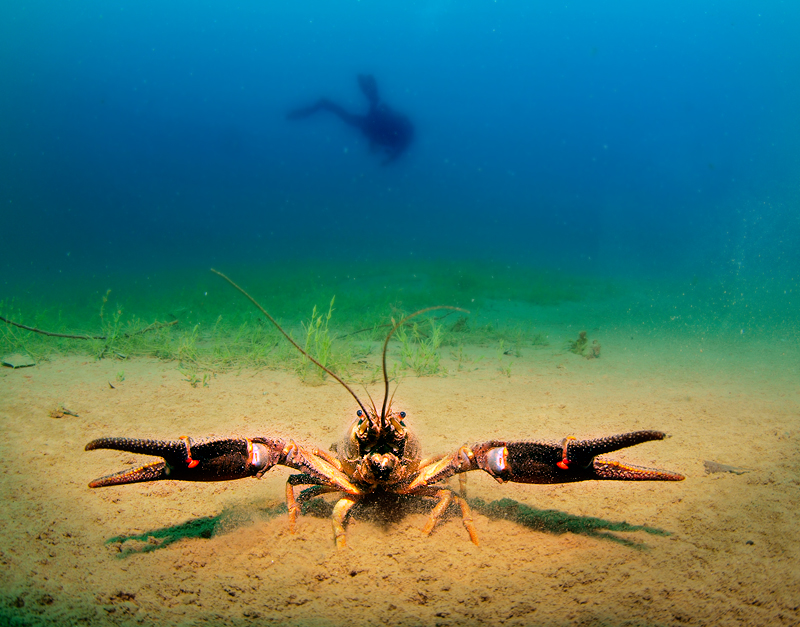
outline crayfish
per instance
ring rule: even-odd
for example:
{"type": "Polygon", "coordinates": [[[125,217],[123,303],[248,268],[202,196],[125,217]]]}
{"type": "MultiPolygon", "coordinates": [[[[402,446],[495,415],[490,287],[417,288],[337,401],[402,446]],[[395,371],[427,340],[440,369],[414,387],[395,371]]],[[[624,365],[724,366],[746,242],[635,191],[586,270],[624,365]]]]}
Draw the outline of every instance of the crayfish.
{"type": "Polygon", "coordinates": [[[96,479],[88,485],[93,488],[122,484],[162,480],[195,481],[227,481],[252,477],[259,478],[276,465],[286,466],[300,472],[287,477],[286,489],[289,525],[292,533],[303,503],[327,493],[341,493],[333,509],[332,520],[335,543],[340,548],[346,547],[345,522],[352,508],[368,496],[387,494],[428,498],[437,500],[422,531],[427,536],[453,501],[460,507],[463,523],[473,543],[479,544],[478,536],[465,495],[464,481],[458,494],[442,482],[456,475],[481,470],[500,482],[555,484],[591,480],[638,480],[679,481],[685,478],[678,473],[635,466],[617,461],[601,459],[597,456],[645,442],[666,438],[663,432],[646,430],[582,440],[569,436],[560,442],[495,440],[461,447],[451,454],[423,459],[418,439],[405,423],[406,413],[392,410],[386,362],[387,348],[394,331],[414,317],[440,307],[427,308],[408,315],[392,326],[383,344],[382,359],[384,394],[380,409],[372,402],[366,406],[345,381],[302,349],[250,295],[222,273],[212,270],[248,298],[302,354],[336,380],[352,395],[359,407],[343,439],[328,450],[301,447],[292,440],[266,436],[204,439],[200,440],[184,437],[174,440],[135,439],[119,437],[107,437],[93,440],[86,445],[85,450],[109,449],[162,457],[159,461],[96,479]],[[295,497],[295,486],[305,486],[295,497]]]}

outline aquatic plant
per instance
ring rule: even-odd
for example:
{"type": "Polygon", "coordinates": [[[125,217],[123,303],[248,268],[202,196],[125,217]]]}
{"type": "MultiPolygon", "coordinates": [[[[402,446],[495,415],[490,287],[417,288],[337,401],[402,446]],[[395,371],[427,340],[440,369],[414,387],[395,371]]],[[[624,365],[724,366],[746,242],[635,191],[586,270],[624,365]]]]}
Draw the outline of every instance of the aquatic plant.
{"type": "Polygon", "coordinates": [[[600,357],[601,346],[596,338],[591,344],[588,343],[587,332],[585,331],[581,331],[577,339],[573,341],[568,340],[565,348],[571,352],[582,356],[588,359],[595,359],[600,357]]]}
{"type": "Polygon", "coordinates": [[[496,353],[496,357],[498,364],[498,371],[509,378],[511,377],[512,364],[512,360],[503,358],[506,356],[512,355],[519,358],[521,354],[518,348],[507,348],[503,339],[501,339],[496,353]]]}
{"type": "Polygon", "coordinates": [[[442,343],[442,330],[432,317],[429,321],[431,329],[430,335],[424,334],[416,322],[410,325],[409,331],[404,326],[397,329],[395,336],[400,345],[400,361],[401,367],[413,370],[418,376],[435,375],[441,371],[439,349],[442,343]]]}
{"type": "Polygon", "coordinates": [[[588,344],[587,333],[586,331],[580,331],[577,340],[568,340],[566,345],[566,349],[572,353],[580,355],[584,355],[588,344]]]}
{"type": "MultiPolygon", "coordinates": [[[[310,320],[301,323],[305,337],[303,347],[306,352],[324,366],[338,372],[345,370],[351,360],[349,352],[345,350],[340,353],[334,353],[333,346],[333,339],[329,325],[334,309],[335,295],[331,300],[326,314],[318,313],[317,306],[314,304],[310,320]]],[[[298,364],[295,369],[304,381],[311,381],[323,382],[327,376],[324,370],[317,367],[304,355],[298,355],[298,364]]]]}
{"type": "Polygon", "coordinates": [[[190,370],[181,370],[181,373],[185,376],[184,380],[186,381],[194,388],[201,386],[205,388],[209,387],[209,383],[211,379],[211,375],[208,372],[200,374],[197,370],[194,369],[190,370]]]}
{"type": "Polygon", "coordinates": [[[456,363],[456,371],[460,371],[469,369],[473,370],[478,369],[473,366],[483,360],[483,356],[478,357],[477,359],[473,359],[465,350],[464,344],[460,343],[455,351],[451,351],[450,356],[456,363]],[[471,369],[467,366],[472,366],[471,369]]]}

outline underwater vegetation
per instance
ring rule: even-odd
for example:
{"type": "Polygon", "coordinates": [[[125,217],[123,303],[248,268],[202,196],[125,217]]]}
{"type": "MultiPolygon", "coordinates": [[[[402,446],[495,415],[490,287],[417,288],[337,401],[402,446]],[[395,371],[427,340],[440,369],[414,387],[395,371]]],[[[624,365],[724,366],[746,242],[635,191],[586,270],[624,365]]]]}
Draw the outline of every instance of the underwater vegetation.
{"type": "MultiPolygon", "coordinates": [[[[419,264],[399,272],[388,267],[309,270],[301,265],[269,272],[242,271],[251,292],[270,295],[270,305],[283,326],[310,355],[333,370],[368,384],[378,379],[377,348],[390,325],[411,311],[432,305],[453,305],[469,310],[470,314],[444,312],[415,322],[397,333],[390,348],[394,375],[435,376],[477,367],[481,360],[469,349],[484,348],[489,363],[494,350],[498,355],[497,370],[510,377],[512,359],[524,349],[548,346],[548,337],[535,329],[535,322],[492,320],[481,312],[493,302],[511,301],[544,305],[585,298],[587,283],[561,274],[511,271],[490,265],[419,264]]],[[[0,355],[19,354],[38,362],[62,355],[76,354],[122,362],[133,357],[151,357],[174,362],[192,387],[209,386],[211,373],[247,368],[289,369],[310,385],[324,382],[326,374],[280,340],[280,336],[261,315],[231,302],[206,276],[194,277],[194,285],[167,275],[151,290],[123,284],[120,289],[93,290],[94,296],[53,303],[32,303],[13,298],[0,301],[0,355]]]]}
{"type": "Polygon", "coordinates": [[[580,355],[588,359],[595,359],[600,357],[601,346],[597,339],[593,340],[591,344],[589,344],[586,331],[580,331],[577,340],[567,340],[566,349],[575,354],[580,355]]]}

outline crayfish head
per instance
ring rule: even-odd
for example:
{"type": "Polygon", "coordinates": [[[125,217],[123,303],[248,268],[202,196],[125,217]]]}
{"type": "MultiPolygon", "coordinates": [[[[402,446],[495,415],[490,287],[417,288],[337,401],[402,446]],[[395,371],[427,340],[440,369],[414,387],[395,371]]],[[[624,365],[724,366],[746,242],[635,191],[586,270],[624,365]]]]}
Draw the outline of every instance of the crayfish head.
{"type": "Polygon", "coordinates": [[[410,432],[404,421],[407,413],[389,411],[383,419],[374,411],[365,412],[359,409],[356,413],[356,418],[349,426],[339,450],[345,453],[348,460],[364,456],[376,451],[393,453],[403,458],[406,443],[409,438],[410,432]]]}
{"type": "Polygon", "coordinates": [[[390,410],[382,421],[377,413],[366,414],[362,411],[357,412],[356,419],[349,427],[342,441],[337,447],[337,453],[355,467],[354,478],[371,485],[384,485],[396,483],[402,480],[408,465],[419,457],[419,446],[417,440],[405,423],[406,412],[394,412],[390,410]]]}

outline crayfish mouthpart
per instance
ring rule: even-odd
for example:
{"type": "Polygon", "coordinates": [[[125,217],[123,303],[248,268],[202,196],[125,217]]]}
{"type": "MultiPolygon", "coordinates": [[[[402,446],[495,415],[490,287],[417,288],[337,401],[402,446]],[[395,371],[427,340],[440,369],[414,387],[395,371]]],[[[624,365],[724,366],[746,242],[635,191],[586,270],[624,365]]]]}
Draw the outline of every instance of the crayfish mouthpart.
{"type": "Polygon", "coordinates": [[[388,480],[398,463],[398,458],[391,453],[383,454],[374,453],[368,457],[371,474],[379,481],[388,481],[388,480]]]}

